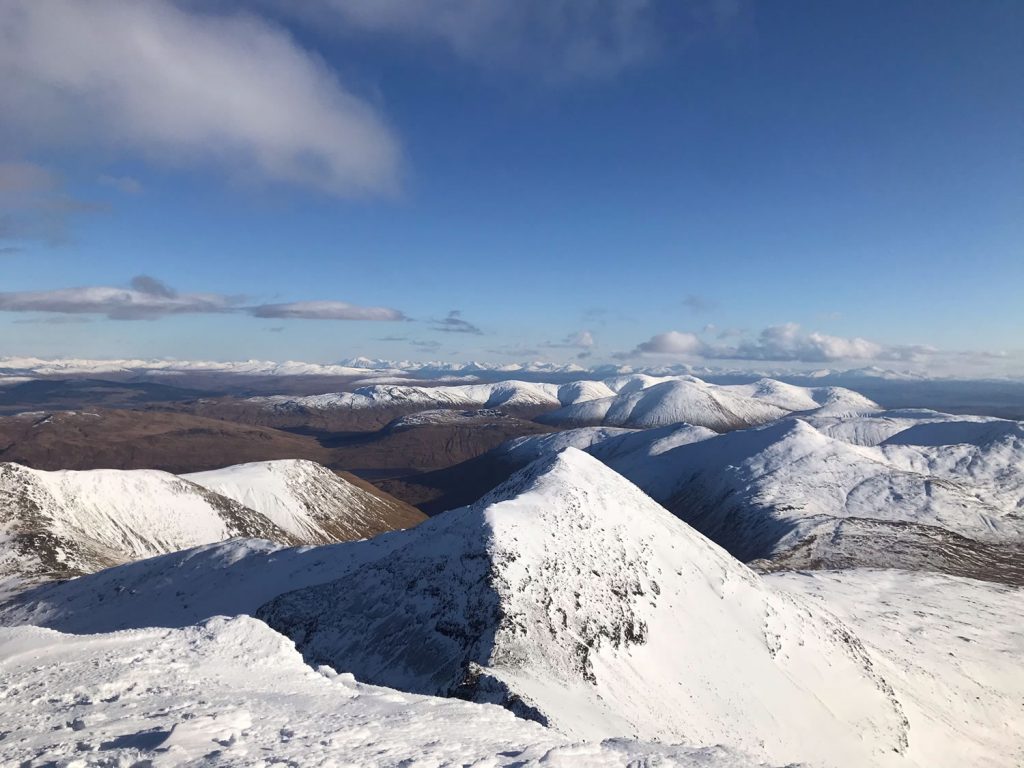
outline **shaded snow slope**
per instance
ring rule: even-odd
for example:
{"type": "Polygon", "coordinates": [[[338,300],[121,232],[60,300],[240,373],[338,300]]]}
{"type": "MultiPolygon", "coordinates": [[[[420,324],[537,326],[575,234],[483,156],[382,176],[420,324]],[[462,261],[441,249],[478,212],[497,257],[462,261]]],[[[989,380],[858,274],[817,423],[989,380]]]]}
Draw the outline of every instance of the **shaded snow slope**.
{"type": "Polygon", "coordinates": [[[387,533],[365,542],[336,544],[318,547],[286,548],[265,540],[235,539],[126,564],[63,583],[41,585],[18,594],[0,606],[0,625],[34,624],[73,633],[105,632],[151,626],[181,627],[219,615],[250,614],[283,592],[334,580],[365,563],[386,556],[394,536],[387,533]]]}
{"type": "Polygon", "coordinates": [[[259,462],[231,466],[218,470],[182,475],[185,479],[238,502],[264,515],[276,525],[305,543],[318,544],[367,538],[382,532],[411,526],[422,520],[423,516],[397,502],[391,502],[342,478],[323,466],[311,461],[297,459],[259,462]]]}
{"type": "Polygon", "coordinates": [[[455,696],[503,705],[520,715],[582,739],[627,736],[728,745],[773,761],[806,760],[858,767],[902,752],[907,736],[900,706],[855,637],[842,624],[768,588],[755,574],[664,510],[627,481],[582,452],[572,449],[529,466],[475,505],[445,514],[391,539],[392,550],[335,581],[280,596],[256,614],[294,639],[310,662],[340,665],[363,680],[414,692],[455,696]]]}
{"type": "Polygon", "coordinates": [[[558,734],[517,718],[499,708],[413,695],[357,683],[351,675],[307,667],[290,642],[253,618],[213,619],[199,626],[173,630],[151,629],[92,636],[70,636],[39,628],[0,629],[0,717],[4,738],[0,740],[0,762],[4,765],[125,766],[229,765],[234,766],[300,765],[399,766],[422,765],[531,766],[613,766],[658,764],[692,768],[744,768],[756,762],[721,748],[690,748],[622,741],[572,744],[558,734]]]}

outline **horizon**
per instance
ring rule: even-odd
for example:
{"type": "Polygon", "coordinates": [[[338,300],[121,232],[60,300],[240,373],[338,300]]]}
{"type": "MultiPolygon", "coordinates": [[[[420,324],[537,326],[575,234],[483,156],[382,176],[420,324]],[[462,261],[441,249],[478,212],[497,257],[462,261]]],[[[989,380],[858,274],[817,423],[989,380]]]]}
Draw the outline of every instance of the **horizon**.
{"type": "Polygon", "coordinates": [[[333,361],[359,357],[390,361],[578,364],[784,371],[881,369],[963,379],[1023,376],[1024,197],[1021,193],[1024,105],[1017,84],[1024,79],[1024,6],[1014,2],[795,3],[783,8],[750,0],[615,3],[448,3],[446,15],[430,4],[322,2],[298,10],[278,0],[224,0],[210,7],[166,0],[128,6],[109,0],[14,0],[0,8],[0,70],[9,86],[0,97],[0,358],[333,361]]]}

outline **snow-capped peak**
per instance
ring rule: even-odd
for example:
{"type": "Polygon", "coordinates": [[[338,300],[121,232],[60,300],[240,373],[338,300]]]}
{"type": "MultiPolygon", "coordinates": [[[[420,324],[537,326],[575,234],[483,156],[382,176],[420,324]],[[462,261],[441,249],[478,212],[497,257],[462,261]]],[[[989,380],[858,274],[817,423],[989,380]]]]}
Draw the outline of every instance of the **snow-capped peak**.
{"type": "Polygon", "coordinates": [[[283,595],[261,608],[257,615],[294,638],[309,660],[339,665],[363,680],[413,692],[449,695],[495,703],[580,738],[623,736],[729,744],[772,760],[819,758],[829,764],[858,766],[901,750],[906,742],[903,717],[889,687],[873,670],[863,648],[844,626],[767,587],[754,573],[652,501],[628,481],[584,453],[572,448],[535,462],[472,506],[449,512],[397,537],[387,555],[329,583],[283,595]]]}

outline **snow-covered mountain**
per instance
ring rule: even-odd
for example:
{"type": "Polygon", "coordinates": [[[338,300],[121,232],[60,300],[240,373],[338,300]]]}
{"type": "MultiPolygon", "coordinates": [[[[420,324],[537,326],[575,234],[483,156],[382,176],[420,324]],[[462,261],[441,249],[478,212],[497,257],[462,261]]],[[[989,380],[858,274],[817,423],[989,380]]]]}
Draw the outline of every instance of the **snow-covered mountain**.
{"type": "Polygon", "coordinates": [[[24,754],[61,760],[86,742],[86,758],[192,758],[216,749],[234,765],[272,758],[366,762],[372,740],[384,765],[415,757],[469,763],[483,755],[492,764],[603,764],[756,765],[960,767],[964,765],[1017,766],[1024,746],[1019,706],[1024,694],[1024,601],[1020,590],[934,574],[863,570],[757,576],[593,459],[571,450],[531,466],[477,504],[369,541],[294,550],[240,539],[126,564],[68,582],[34,589],[0,607],[0,626],[32,624],[81,633],[109,632],[124,627],[181,627],[75,638],[33,629],[0,630],[0,685],[19,680],[0,701],[0,716],[11,733],[0,744],[3,759],[17,742],[24,754]],[[250,620],[211,620],[212,616],[254,612],[294,637],[309,660],[333,664],[323,679],[345,684],[340,693],[303,666],[289,644],[250,620]],[[497,708],[422,696],[438,691],[481,701],[499,701],[525,719],[514,720],[497,708]],[[26,708],[22,695],[33,688],[77,692],[26,708]],[[604,737],[614,735],[686,742],[688,750],[604,737]],[[127,666],[113,664],[131,647],[137,660],[127,666]]]}
{"type": "Polygon", "coordinates": [[[583,380],[560,384],[515,381],[449,386],[371,385],[348,392],[301,397],[269,396],[249,398],[250,402],[281,413],[296,410],[352,411],[387,408],[414,409],[463,408],[524,408],[547,412],[539,420],[559,426],[598,425],[641,428],[685,422],[722,431],[767,423],[796,411],[836,415],[878,410],[878,405],[854,392],[838,388],[804,388],[766,379],[751,384],[722,386],[711,384],[691,376],[658,377],[636,374],[596,381],[583,380]]]}
{"type": "Polygon", "coordinates": [[[415,510],[367,489],[312,461],[295,459],[247,463],[211,471],[187,474],[181,477],[258,512],[304,543],[321,544],[371,537],[379,533],[415,525],[424,518],[415,510]]]}
{"type": "Polygon", "coordinates": [[[236,537],[263,538],[286,544],[311,544],[360,538],[418,522],[419,518],[340,478],[311,461],[285,461],[239,465],[189,479],[154,470],[41,471],[10,463],[0,464],[0,582],[3,590],[12,590],[37,581],[69,578],[127,562],[236,537]]]}
{"type": "MultiPolygon", "coordinates": [[[[627,386],[617,390],[613,396],[577,402],[541,417],[544,422],[563,426],[598,425],[634,428],[650,428],[679,423],[687,423],[723,431],[768,423],[793,412],[814,411],[833,413],[853,413],[878,409],[876,404],[852,391],[835,388],[803,388],[764,378],[754,384],[719,386],[688,376],[650,384],[642,388],[627,386]]],[[[639,377],[625,377],[633,381],[639,377]]]]}
{"type": "Polygon", "coordinates": [[[1024,584],[1020,557],[1024,544],[1024,424],[991,418],[950,416],[929,411],[895,411],[843,417],[824,415],[785,419],[765,427],[719,435],[688,426],[618,433],[573,430],[553,436],[532,436],[512,441],[495,452],[515,467],[566,444],[577,444],[641,487],[646,492],[741,559],[772,558],[776,567],[843,567],[865,565],[929,568],[1024,584]]]}
{"type": "Polygon", "coordinates": [[[122,627],[179,626],[76,638],[30,628],[0,630],[0,716],[9,732],[0,751],[51,759],[189,759],[216,749],[232,764],[247,765],[272,758],[366,763],[371,740],[384,765],[415,758],[496,765],[622,764],[734,765],[785,764],[959,768],[964,765],[1017,766],[1024,752],[1024,727],[1017,716],[1024,696],[1024,602],[1021,590],[935,574],[867,570],[757,576],[593,459],[570,449],[533,465],[477,504],[369,541],[288,550],[260,541],[234,540],[127,564],[68,582],[35,588],[0,606],[0,626],[33,624],[81,633],[109,632],[122,627]],[[293,636],[310,661],[331,661],[338,673],[322,669],[323,682],[280,637],[250,620],[211,617],[256,612],[293,636]],[[441,692],[479,701],[499,701],[527,719],[513,719],[497,707],[421,697],[422,692],[441,692]],[[686,742],[687,749],[605,737],[614,735],[686,742]],[[32,690],[74,692],[25,707],[32,690]],[[395,690],[354,683],[361,682],[389,682],[395,690]]]}
{"type": "Polygon", "coordinates": [[[362,565],[336,581],[283,595],[261,608],[257,615],[296,641],[308,660],[350,670],[359,679],[407,691],[502,704],[517,714],[582,739],[620,736],[732,746],[773,762],[845,756],[837,765],[862,765],[907,748],[906,723],[899,704],[849,629],[800,602],[774,593],[751,571],[650,500],[630,483],[585,454],[571,448],[525,469],[473,506],[444,514],[406,533],[387,556],[362,565]]]}

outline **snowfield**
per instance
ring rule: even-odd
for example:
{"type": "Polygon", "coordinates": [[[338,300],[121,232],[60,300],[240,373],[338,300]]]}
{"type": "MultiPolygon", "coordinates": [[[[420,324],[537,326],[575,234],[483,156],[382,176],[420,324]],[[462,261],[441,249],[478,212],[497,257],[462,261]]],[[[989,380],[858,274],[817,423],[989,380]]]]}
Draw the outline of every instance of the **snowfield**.
{"type": "Polygon", "coordinates": [[[0,629],[0,764],[72,766],[173,766],[199,764],[225,766],[479,766],[586,766],[669,765],[685,768],[744,768],[761,764],[721,747],[676,747],[625,741],[574,743],[559,734],[523,720],[498,707],[413,695],[357,683],[351,675],[307,666],[289,641],[253,618],[218,618],[184,629],[148,629],[102,635],[72,636],[34,627],[0,629]]]}
{"type": "Polygon", "coordinates": [[[130,765],[140,759],[173,765],[216,753],[217,764],[258,765],[274,762],[401,765],[417,759],[428,765],[769,765],[946,767],[1019,765],[1024,745],[1021,706],[1024,702],[1024,594],[1017,588],[941,575],[878,570],[755,575],[594,459],[572,449],[540,460],[473,506],[368,541],[290,549],[266,542],[235,540],[133,563],[27,592],[0,608],[0,718],[9,734],[0,744],[0,764],[13,758],[130,765]],[[254,619],[217,619],[240,614],[258,615],[297,641],[308,667],[287,639],[254,619]],[[70,636],[26,626],[30,624],[103,635],[70,636]],[[314,671],[325,662],[342,674],[314,671]]]}

